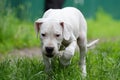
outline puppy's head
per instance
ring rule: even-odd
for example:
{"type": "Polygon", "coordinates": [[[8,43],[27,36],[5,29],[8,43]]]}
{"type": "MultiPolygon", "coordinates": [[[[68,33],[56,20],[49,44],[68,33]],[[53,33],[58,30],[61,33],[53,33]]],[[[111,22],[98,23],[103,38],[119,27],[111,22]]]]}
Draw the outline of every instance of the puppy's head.
{"type": "Polygon", "coordinates": [[[35,21],[35,29],[37,33],[37,37],[39,33],[40,35],[40,36],[42,47],[42,51],[45,56],[46,54],[46,56],[51,58],[52,57],[56,54],[57,54],[59,49],[61,45],[61,43],[64,37],[66,40],[69,40],[69,36],[68,32],[70,31],[66,31],[65,27],[64,26],[64,22],[54,21],[49,20],[45,19],[39,19],[35,21]]]}

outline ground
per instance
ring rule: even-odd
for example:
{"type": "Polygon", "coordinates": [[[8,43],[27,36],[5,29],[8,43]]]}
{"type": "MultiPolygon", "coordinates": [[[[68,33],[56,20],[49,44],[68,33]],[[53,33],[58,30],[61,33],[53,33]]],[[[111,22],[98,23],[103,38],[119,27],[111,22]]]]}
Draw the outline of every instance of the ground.
{"type": "MultiPolygon", "coordinates": [[[[21,57],[19,56],[24,57],[32,57],[37,56],[41,57],[41,49],[38,47],[35,47],[31,48],[27,48],[19,49],[15,49],[9,52],[8,52],[6,56],[11,56],[16,57],[16,56],[21,57]]],[[[0,59],[3,59],[5,56],[5,55],[0,54],[0,59]]]]}
{"type": "Polygon", "coordinates": [[[32,48],[28,48],[20,49],[21,50],[16,49],[10,52],[9,51],[10,55],[13,55],[26,56],[30,57],[35,56],[41,56],[41,52],[40,48],[36,47],[32,48]]]}

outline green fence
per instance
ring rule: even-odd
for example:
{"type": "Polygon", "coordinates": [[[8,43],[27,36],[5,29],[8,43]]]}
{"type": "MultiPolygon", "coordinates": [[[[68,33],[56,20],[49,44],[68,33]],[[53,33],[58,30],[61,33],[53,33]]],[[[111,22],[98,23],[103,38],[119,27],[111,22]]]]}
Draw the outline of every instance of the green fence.
{"type": "MultiPolygon", "coordinates": [[[[90,18],[95,16],[96,12],[99,8],[103,8],[104,11],[109,14],[114,18],[116,19],[120,19],[120,9],[119,11],[120,5],[120,0],[65,0],[65,2],[63,6],[64,7],[68,6],[72,6],[77,8],[80,9],[85,16],[85,17],[90,18]]],[[[7,6],[9,3],[14,10],[16,7],[17,16],[20,18],[26,18],[32,20],[32,21],[39,17],[41,17],[43,13],[44,9],[44,0],[7,0],[7,6]]]]}

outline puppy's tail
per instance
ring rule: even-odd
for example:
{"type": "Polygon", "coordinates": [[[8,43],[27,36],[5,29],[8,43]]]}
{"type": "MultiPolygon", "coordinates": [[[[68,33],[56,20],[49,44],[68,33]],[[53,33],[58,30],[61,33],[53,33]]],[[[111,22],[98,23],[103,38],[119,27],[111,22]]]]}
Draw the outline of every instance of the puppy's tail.
{"type": "Polygon", "coordinates": [[[87,48],[94,48],[97,43],[98,43],[99,39],[97,39],[87,44],[87,48]]]}

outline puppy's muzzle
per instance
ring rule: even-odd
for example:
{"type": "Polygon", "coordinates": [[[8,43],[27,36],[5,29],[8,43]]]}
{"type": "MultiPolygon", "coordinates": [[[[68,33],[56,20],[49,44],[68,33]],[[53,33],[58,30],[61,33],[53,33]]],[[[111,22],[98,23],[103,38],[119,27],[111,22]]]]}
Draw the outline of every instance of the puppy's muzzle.
{"type": "Polygon", "coordinates": [[[53,57],[54,56],[53,51],[54,51],[54,47],[45,47],[46,53],[47,53],[46,56],[49,57],[53,57]]]}

